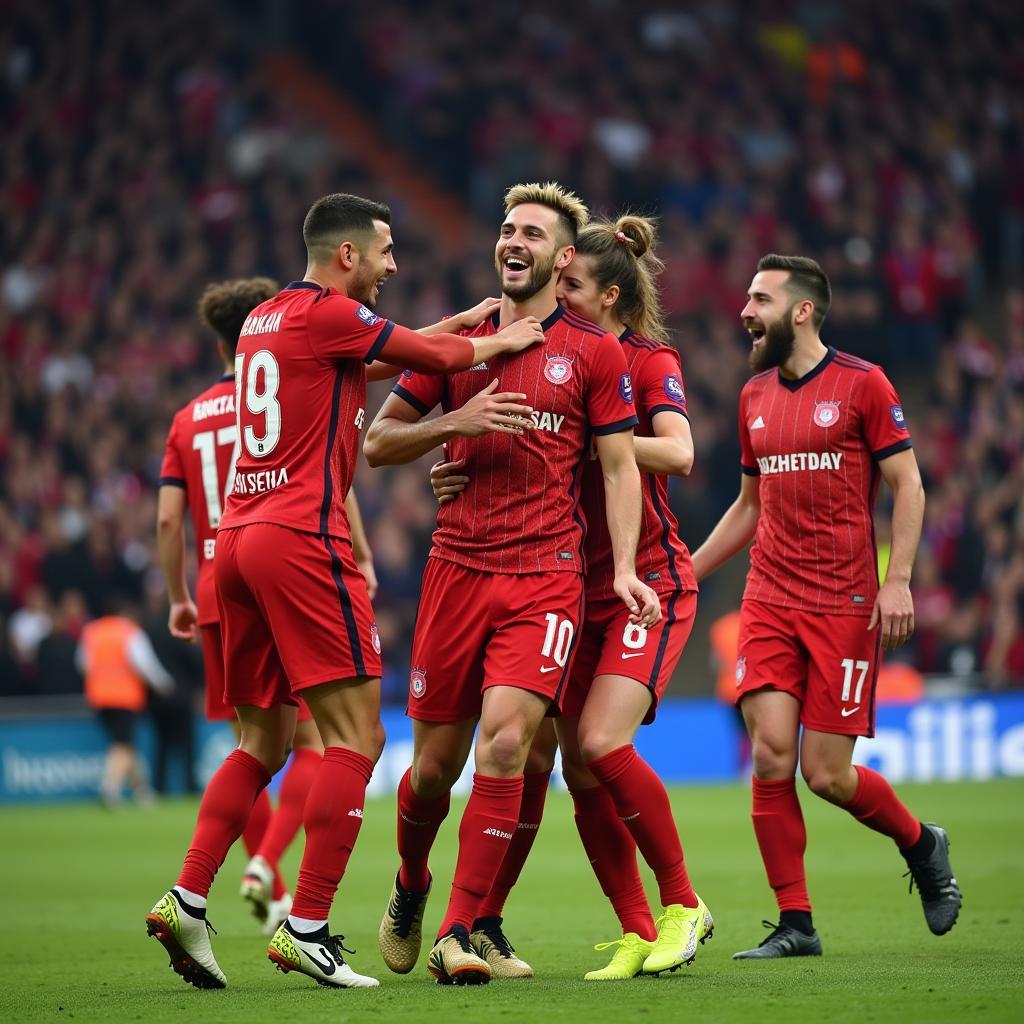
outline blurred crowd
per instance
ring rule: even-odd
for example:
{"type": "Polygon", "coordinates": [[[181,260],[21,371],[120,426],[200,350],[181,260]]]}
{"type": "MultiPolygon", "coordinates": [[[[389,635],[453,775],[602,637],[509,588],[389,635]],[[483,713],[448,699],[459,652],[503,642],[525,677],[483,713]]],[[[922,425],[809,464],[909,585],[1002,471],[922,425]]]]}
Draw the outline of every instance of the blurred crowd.
{"type": "MultiPolygon", "coordinates": [[[[309,2],[298,20],[280,17],[280,4],[208,5],[186,0],[155,9],[106,4],[11,4],[0,32],[0,103],[6,158],[1,167],[0,354],[0,693],[73,692],[81,688],[70,654],[79,630],[116,592],[157,622],[165,596],[154,550],[155,482],[171,414],[220,373],[213,340],[198,327],[194,305],[206,282],[261,273],[284,282],[303,274],[300,222],[313,197],[336,190],[363,192],[393,203],[399,277],[382,293],[380,311],[415,327],[495,292],[491,251],[505,186],[551,176],[577,189],[597,212],[628,206],[660,216],[664,298],[685,369],[697,454],[695,473],[671,494],[688,543],[699,542],[736,493],[739,479],[735,413],[748,346],[737,319],[757,257],[768,250],[815,255],[832,277],[835,297],[824,340],[885,365],[901,388],[928,490],[925,535],[914,583],[920,628],[908,655],[922,671],[984,676],[992,686],[1024,684],[1024,292],[1024,33],[1016,6],[996,0],[889,3],[660,3],[589,0],[562,19],[549,5],[434,4],[427,20],[413,0],[357,5],[309,2]],[[378,196],[358,151],[272,88],[260,58],[269,33],[364,108],[382,139],[465,205],[472,240],[454,257],[435,245],[436,227],[411,213],[402,196],[378,196]]],[[[411,625],[435,510],[425,480],[425,463],[379,473],[360,466],[356,483],[380,577],[379,626],[390,659],[386,690],[401,697],[411,625]]],[[[371,415],[386,391],[371,388],[371,415]]]]}

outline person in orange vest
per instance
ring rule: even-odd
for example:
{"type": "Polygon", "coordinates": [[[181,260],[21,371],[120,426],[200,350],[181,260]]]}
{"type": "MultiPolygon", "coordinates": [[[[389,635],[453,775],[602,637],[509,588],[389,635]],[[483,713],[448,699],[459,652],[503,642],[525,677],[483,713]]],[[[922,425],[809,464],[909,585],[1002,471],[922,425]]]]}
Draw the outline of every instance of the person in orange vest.
{"type": "Polygon", "coordinates": [[[113,807],[121,802],[125,782],[130,783],[136,802],[147,803],[154,799],[150,786],[141,770],[134,742],[135,721],[147,704],[147,686],[166,696],[174,690],[173,680],[158,659],[148,638],[138,625],[119,609],[118,613],[106,615],[87,624],[83,629],[77,653],[78,667],[84,677],[86,701],[96,712],[109,738],[109,743],[100,790],[100,800],[106,807],[113,807]]]}

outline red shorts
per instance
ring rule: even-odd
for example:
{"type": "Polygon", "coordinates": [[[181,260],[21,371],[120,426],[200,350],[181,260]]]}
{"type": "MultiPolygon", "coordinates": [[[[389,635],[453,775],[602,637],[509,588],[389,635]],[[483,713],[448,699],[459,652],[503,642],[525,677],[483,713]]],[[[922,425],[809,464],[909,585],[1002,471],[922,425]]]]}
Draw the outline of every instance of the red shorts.
{"type": "Polygon", "coordinates": [[[874,735],[875,691],[880,662],[880,629],[868,632],[868,618],[860,616],[825,615],[744,600],[741,607],[736,674],[736,700],[765,687],[789,693],[802,703],[800,722],[806,728],[827,733],[870,737],[874,735]]]}
{"type": "Polygon", "coordinates": [[[283,703],[296,704],[296,692],[330,681],[381,675],[380,642],[363,576],[358,570],[347,542],[271,524],[256,523],[219,532],[214,567],[224,652],[226,701],[233,706],[252,705],[264,708],[283,703]]]}
{"type": "Polygon", "coordinates": [[[581,714],[593,680],[599,675],[616,675],[640,681],[650,691],[651,705],[643,724],[654,722],[658,702],[665,690],[691,633],[697,608],[697,591],[675,591],[661,595],[662,619],[651,629],[629,623],[629,611],[616,595],[587,601],[585,618],[569,684],[562,708],[564,716],[577,716],[581,714]]]}
{"type": "Polygon", "coordinates": [[[507,685],[531,691],[551,702],[549,713],[557,714],[570,670],[583,607],[583,582],[577,573],[559,572],[516,575],[477,572],[440,558],[429,558],[424,574],[413,641],[407,714],[414,719],[432,722],[455,722],[480,716],[483,691],[493,685],[507,685]]]}

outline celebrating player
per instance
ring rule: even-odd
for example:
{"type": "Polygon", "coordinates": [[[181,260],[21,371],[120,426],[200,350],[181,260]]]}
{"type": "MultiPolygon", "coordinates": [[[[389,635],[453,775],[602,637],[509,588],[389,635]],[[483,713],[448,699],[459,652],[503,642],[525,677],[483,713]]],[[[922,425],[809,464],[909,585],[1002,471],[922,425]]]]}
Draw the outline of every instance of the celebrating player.
{"type": "Polygon", "coordinates": [[[178,882],[147,915],[148,930],[168,949],[173,968],[196,987],[225,987],[225,978],[214,957],[207,934],[205,908],[209,887],[229,848],[245,828],[255,799],[284,761],[294,728],[296,694],[306,699],[326,749],[307,796],[304,812],[306,842],[291,914],[272,939],[267,955],[284,971],[299,970],[327,986],[376,987],[377,980],[356,974],[344,961],[340,936],[328,935],[328,913],[360,827],[366,785],[385,741],[380,723],[380,645],[364,578],[355,563],[343,501],[349,491],[364,414],[367,364],[375,359],[428,372],[453,371],[535,343],[543,337],[538,322],[527,319],[496,336],[473,339],[442,333],[428,340],[373,313],[380,285],[396,271],[388,207],[359,197],[336,193],[319,199],[302,225],[309,260],[305,276],[253,310],[244,322],[235,357],[235,404],[240,453],[217,539],[214,568],[224,648],[226,700],[236,708],[241,727],[239,746],[213,775],[200,806],[196,830],[178,882]]]}
{"type": "Polygon", "coordinates": [[[472,477],[460,502],[442,506],[424,579],[413,642],[408,712],[414,721],[414,761],[398,788],[398,842],[401,864],[379,934],[381,952],[390,969],[404,974],[413,968],[420,950],[422,914],[431,883],[427,856],[449,806],[449,793],[464,766],[479,718],[474,786],[459,831],[459,853],[451,898],[427,967],[440,982],[481,983],[490,980],[491,968],[472,945],[469,932],[518,825],[524,785],[523,771],[534,734],[549,709],[557,712],[564,694],[581,617],[584,525],[577,509],[581,478],[593,434],[607,495],[611,586],[635,626],[650,629],[660,616],[657,596],[635,576],[634,561],[640,521],[640,480],[633,453],[634,406],[626,362],[617,339],[556,303],[557,273],[572,260],[576,235],[588,217],[578,197],[551,183],[514,186],[505,197],[506,214],[496,246],[496,264],[503,296],[499,313],[476,329],[483,336],[530,313],[544,319],[545,343],[518,356],[499,358],[443,378],[403,376],[368,432],[364,450],[371,465],[412,461],[446,441],[472,477]],[[446,412],[436,420],[421,420],[439,402],[446,412]]]}
{"type": "Polygon", "coordinates": [[[753,744],[753,827],[780,912],[780,922],[757,948],[735,953],[737,959],[821,955],[821,943],[813,925],[803,860],[807,837],[794,781],[798,757],[804,779],[813,792],[896,842],[919,889],[928,926],[937,935],[949,931],[956,921],[962,898],[951,869],[945,830],[916,820],[881,775],[851,762],[857,736],[873,736],[876,680],[881,650],[895,650],[912,635],[914,622],[909,583],[922,523],[925,497],[899,397],[880,368],[824,345],[818,335],[831,301],[830,283],[818,264],[808,258],[767,255],[760,260],[741,317],[753,343],[750,363],[756,372],[741,392],[739,414],[742,466],[740,495],[692,558],[697,578],[702,579],[754,540],[741,615],[735,691],[753,744]],[[893,491],[892,548],[885,582],[879,587],[872,515],[880,476],[893,491]]]}
{"type": "MultiPolygon", "coordinates": [[[[581,502],[586,514],[586,614],[561,716],[556,722],[564,775],[574,800],[576,824],[591,864],[623,927],[622,939],[598,947],[618,946],[607,967],[587,973],[586,980],[619,980],[675,968],[692,961],[698,944],[710,936],[714,922],[688,881],[682,849],[664,785],[631,745],[638,727],[654,720],[656,708],[690,634],[696,609],[696,587],[689,556],[668,503],[667,475],[688,475],[694,458],[679,357],[666,340],[655,280],[663,265],[653,252],[654,225],[644,218],[626,215],[613,222],[592,223],[579,234],[574,258],[561,273],[557,295],[563,304],[618,337],[629,365],[639,423],[634,441],[637,464],[644,473],[642,529],[637,557],[638,574],[660,594],[663,617],[651,630],[632,623],[612,590],[612,552],[605,521],[604,492],[596,462],[589,462],[584,473],[581,502]],[[657,929],[636,865],[637,844],[656,876],[665,910],[657,929]]],[[[538,828],[555,749],[550,730],[542,730],[535,741],[526,775],[534,802],[525,801],[519,827],[472,933],[487,939],[492,967],[511,956],[501,919],[504,902],[518,877],[538,828]]],[[[460,462],[435,465],[430,476],[441,502],[449,501],[466,486],[460,462]]]]}

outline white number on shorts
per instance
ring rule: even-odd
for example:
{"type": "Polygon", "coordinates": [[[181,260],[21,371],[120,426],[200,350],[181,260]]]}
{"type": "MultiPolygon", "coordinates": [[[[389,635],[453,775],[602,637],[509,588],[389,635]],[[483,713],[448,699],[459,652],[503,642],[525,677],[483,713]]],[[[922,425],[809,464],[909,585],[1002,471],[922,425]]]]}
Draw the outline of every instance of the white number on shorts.
{"type": "Polygon", "coordinates": [[[546,613],[547,630],[542,650],[542,656],[552,658],[559,667],[564,667],[567,661],[574,633],[573,623],[568,619],[559,620],[558,616],[553,613],[546,613]]]}
{"type": "Polygon", "coordinates": [[[217,529],[222,516],[222,494],[225,498],[232,486],[238,454],[237,429],[236,425],[229,425],[215,431],[206,431],[194,435],[193,448],[199,453],[203,486],[210,529],[217,529]],[[232,445],[227,478],[224,487],[220,486],[216,453],[216,446],[232,445]]]}
{"type": "Polygon", "coordinates": [[[857,705],[861,703],[862,690],[869,667],[869,662],[860,660],[855,661],[848,658],[842,660],[841,665],[844,671],[844,682],[841,699],[844,704],[850,700],[850,695],[853,684],[853,676],[855,671],[859,673],[853,697],[853,703],[857,705]]]}
{"type": "Polygon", "coordinates": [[[622,642],[625,647],[635,650],[643,648],[646,643],[648,632],[645,626],[638,624],[628,623],[623,631],[622,642]]]}
{"type": "MultiPolygon", "coordinates": [[[[255,458],[265,457],[273,451],[279,441],[281,432],[281,407],[276,397],[280,384],[279,366],[273,354],[268,350],[259,350],[251,356],[244,377],[245,405],[251,413],[265,416],[265,432],[261,438],[257,436],[252,426],[246,426],[243,433],[246,449],[255,458]],[[256,388],[260,370],[264,371],[264,387],[262,391],[256,388]]],[[[236,404],[239,426],[241,414],[241,393],[243,386],[244,355],[237,355],[235,360],[236,404]]]]}

